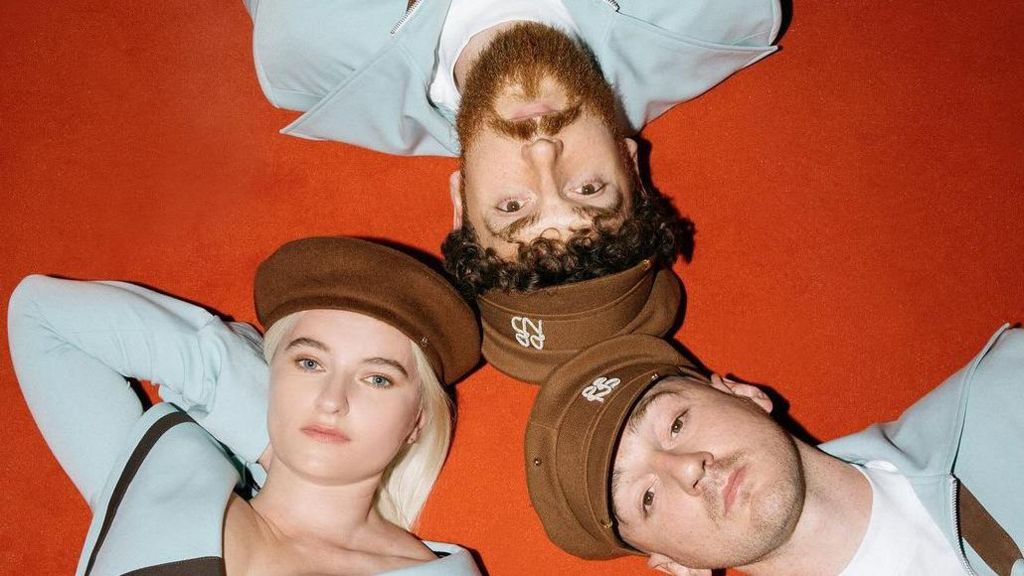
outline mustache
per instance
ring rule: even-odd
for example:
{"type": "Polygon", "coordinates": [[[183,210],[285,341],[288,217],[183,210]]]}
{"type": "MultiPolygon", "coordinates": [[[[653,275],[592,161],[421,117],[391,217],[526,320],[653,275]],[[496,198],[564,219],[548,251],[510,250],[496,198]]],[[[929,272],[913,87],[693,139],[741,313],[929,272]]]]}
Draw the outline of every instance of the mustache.
{"type": "Polygon", "coordinates": [[[721,489],[728,480],[729,475],[740,463],[742,455],[734,454],[726,458],[715,460],[706,471],[706,482],[702,496],[710,517],[714,519],[720,519],[723,505],[721,498],[721,489]]]}
{"type": "Polygon", "coordinates": [[[529,140],[535,137],[538,133],[548,136],[556,135],[564,128],[579,119],[582,112],[582,103],[577,101],[563,110],[555,112],[538,117],[519,120],[510,120],[503,118],[493,111],[488,122],[489,126],[497,132],[517,140],[529,140]]]}

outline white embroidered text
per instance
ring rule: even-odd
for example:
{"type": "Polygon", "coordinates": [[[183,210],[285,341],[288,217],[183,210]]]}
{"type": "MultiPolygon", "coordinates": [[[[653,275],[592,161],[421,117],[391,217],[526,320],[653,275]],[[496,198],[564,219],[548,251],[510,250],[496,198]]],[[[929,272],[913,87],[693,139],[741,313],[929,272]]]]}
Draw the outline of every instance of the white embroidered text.
{"type": "Polygon", "coordinates": [[[532,347],[538,350],[543,350],[545,337],[543,333],[543,320],[534,321],[526,317],[517,316],[512,318],[511,323],[512,327],[515,332],[515,337],[517,342],[524,347],[532,347]]]}
{"type": "Polygon", "coordinates": [[[582,392],[582,396],[589,401],[603,402],[605,397],[614,390],[615,387],[621,383],[620,379],[616,378],[608,378],[603,376],[598,378],[590,385],[585,388],[582,392]]]}

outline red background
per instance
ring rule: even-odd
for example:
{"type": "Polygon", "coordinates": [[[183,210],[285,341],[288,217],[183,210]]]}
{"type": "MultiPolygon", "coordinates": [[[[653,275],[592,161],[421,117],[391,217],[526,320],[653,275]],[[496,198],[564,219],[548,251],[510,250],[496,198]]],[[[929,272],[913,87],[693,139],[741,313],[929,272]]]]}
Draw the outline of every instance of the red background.
{"type": "MultiPolygon", "coordinates": [[[[781,51],[694,101],[677,107],[646,129],[654,181],[699,227],[694,262],[678,266],[690,296],[681,338],[713,368],[776,387],[791,404],[790,415],[823,440],[896,416],[901,409],[967,361],[1002,322],[1024,320],[1024,153],[1023,6],[1005,1],[874,3],[798,2],[781,51]]],[[[295,114],[274,109],[261,96],[252,65],[250,21],[241,3],[170,0],[156,3],[71,0],[62,2],[5,2],[0,9],[0,220],[3,229],[0,313],[18,279],[32,272],[140,281],[253,322],[251,280],[256,264],[284,241],[314,233],[384,236],[434,253],[450,221],[446,184],[452,159],[391,157],[335,143],[315,143],[276,134],[295,114]]],[[[460,414],[452,455],[427,507],[420,536],[457,542],[479,551],[490,574],[637,574],[646,571],[638,558],[589,563],[566,556],[547,542],[526,496],[521,437],[535,390],[484,367],[458,386],[460,414]]],[[[0,452],[0,574],[71,574],[89,521],[87,508],[51,456],[24,405],[6,354],[0,358],[0,405],[5,406],[0,452]]]]}

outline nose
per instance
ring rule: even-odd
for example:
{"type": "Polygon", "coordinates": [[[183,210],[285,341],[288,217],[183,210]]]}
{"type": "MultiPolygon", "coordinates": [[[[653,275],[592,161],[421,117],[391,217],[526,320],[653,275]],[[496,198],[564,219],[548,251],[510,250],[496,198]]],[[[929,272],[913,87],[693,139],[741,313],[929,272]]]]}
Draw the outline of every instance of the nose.
{"type": "Polygon", "coordinates": [[[535,168],[551,172],[555,165],[563,150],[563,143],[561,139],[553,136],[539,136],[522,144],[522,153],[525,160],[535,168]]]}
{"type": "Polygon", "coordinates": [[[316,408],[325,413],[335,415],[343,415],[347,414],[349,406],[348,397],[349,388],[344,377],[336,377],[324,382],[316,398],[316,408]]]}
{"type": "Polygon", "coordinates": [[[663,453],[659,455],[658,465],[662,472],[664,478],[670,479],[675,482],[687,493],[696,496],[703,494],[705,484],[701,482],[707,474],[707,469],[714,461],[713,455],[707,452],[699,452],[675,453],[663,453]]]}
{"type": "Polygon", "coordinates": [[[535,179],[535,184],[542,207],[541,224],[539,236],[551,239],[559,239],[579,226],[579,216],[573,211],[576,204],[564,195],[559,182],[558,165],[564,149],[564,142],[556,136],[542,135],[522,144],[522,155],[527,165],[532,169],[535,179]]]}

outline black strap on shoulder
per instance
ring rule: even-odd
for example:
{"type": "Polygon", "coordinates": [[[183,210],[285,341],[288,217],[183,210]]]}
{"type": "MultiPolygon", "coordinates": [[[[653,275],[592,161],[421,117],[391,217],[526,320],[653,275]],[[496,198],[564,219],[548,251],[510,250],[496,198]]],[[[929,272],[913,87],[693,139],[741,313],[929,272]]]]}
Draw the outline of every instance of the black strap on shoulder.
{"type": "Polygon", "coordinates": [[[89,576],[101,548],[108,533],[123,497],[146,457],[161,436],[177,424],[193,421],[185,412],[176,411],[159,418],[146,432],[131,454],[115,486],[108,504],[100,531],[85,570],[84,576],[89,576]]]}
{"type": "Polygon", "coordinates": [[[968,542],[991,569],[1001,576],[1010,576],[1013,564],[1022,557],[1021,551],[1008,534],[996,521],[968,489],[963,482],[958,482],[957,503],[959,514],[961,537],[968,542]]]}

